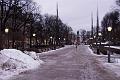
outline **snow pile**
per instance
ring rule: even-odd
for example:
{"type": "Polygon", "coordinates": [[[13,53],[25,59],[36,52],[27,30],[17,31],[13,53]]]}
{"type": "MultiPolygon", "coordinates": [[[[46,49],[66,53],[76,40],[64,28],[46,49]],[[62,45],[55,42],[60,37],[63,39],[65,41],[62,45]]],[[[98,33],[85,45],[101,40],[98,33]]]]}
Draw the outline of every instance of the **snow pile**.
{"type": "Polygon", "coordinates": [[[42,62],[44,61],[40,60],[39,56],[40,55],[33,51],[28,52],[30,51],[24,51],[24,53],[28,55],[34,59],[35,60],[39,61],[40,63],[44,63],[42,62]]]}
{"type": "Polygon", "coordinates": [[[9,58],[5,55],[0,53],[0,65],[1,65],[6,62],[9,58]]]}
{"type": "Polygon", "coordinates": [[[5,80],[3,79],[8,79],[10,77],[14,75],[18,75],[18,74],[27,70],[37,68],[42,62],[43,64],[43,61],[39,59],[38,55],[36,54],[38,53],[32,52],[27,52],[26,50],[24,54],[22,51],[14,49],[3,49],[5,50],[1,50],[0,53],[0,80],[2,79],[5,80]]]}
{"type": "Polygon", "coordinates": [[[36,60],[28,55],[27,55],[24,53],[18,50],[14,49],[3,49],[5,50],[1,50],[0,53],[0,58],[1,56],[0,60],[2,61],[1,65],[3,69],[15,69],[19,68],[17,69],[24,68],[31,69],[37,67],[39,65],[41,65],[39,64],[43,62],[39,60],[36,60]]]}
{"type": "Polygon", "coordinates": [[[30,51],[32,52],[24,51],[24,53],[30,56],[35,60],[38,60],[39,59],[36,53],[37,52],[30,51]]]}

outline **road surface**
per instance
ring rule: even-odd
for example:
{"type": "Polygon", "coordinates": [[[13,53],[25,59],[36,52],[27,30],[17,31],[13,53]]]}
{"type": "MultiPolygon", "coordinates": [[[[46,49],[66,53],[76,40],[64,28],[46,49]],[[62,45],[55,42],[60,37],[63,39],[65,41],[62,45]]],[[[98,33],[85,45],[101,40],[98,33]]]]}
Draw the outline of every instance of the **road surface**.
{"type": "Polygon", "coordinates": [[[38,69],[33,70],[24,72],[17,76],[15,76],[8,80],[120,80],[120,78],[117,78],[113,72],[111,71],[102,66],[102,64],[98,61],[96,56],[90,54],[90,51],[89,51],[87,46],[81,45],[76,50],[75,46],[73,46],[59,50],[52,52],[52,54],[42,55],[40,55],[40,58],[45,61],[45,63],[41,65],[38,69]]]}

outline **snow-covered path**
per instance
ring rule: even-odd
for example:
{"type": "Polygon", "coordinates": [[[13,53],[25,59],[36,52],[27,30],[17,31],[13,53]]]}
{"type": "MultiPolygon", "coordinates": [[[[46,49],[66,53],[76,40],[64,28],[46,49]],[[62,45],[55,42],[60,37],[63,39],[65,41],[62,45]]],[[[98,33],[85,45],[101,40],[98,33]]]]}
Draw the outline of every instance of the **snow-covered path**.
{"type": "Polygon", "coordinates": [[[120,80],[120,78],[117,78],[114,73],[103,66],[102,66],[101,62],[98,61],[96,56],[92,55],[89,50],[87,46],[81,45],[81,47],[80,45],[76,51],[76,48],[73,46],[63,49],[52,52],[54,54],[46,55],[40,55],[40,58],[44,60],[42,61],[45,61],[45,64],[42,64],[39,69],[24,72],[17,76],[15,76],[8,80],[120,80]]]}

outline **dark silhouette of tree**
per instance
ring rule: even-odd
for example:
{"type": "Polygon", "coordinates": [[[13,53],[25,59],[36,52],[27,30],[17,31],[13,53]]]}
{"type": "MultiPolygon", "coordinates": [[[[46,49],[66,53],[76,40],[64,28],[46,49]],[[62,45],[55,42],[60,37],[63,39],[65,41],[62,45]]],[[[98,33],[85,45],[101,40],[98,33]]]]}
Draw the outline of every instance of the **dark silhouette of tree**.
{"type": "Polygon", "coordinates": [[[117,11],[114,11],[107,13],[104,17],[101,24],[102,26],[102,31],[104,39],[107,40],[108,38],[107,34],[108,35],[107,27],[111,26],[112,28],[111,36],[111,40],[116,41],[118,39],[120,39],[119,36],[120,31],[119,22],[119,12],[117,11]]]}
{"type": "Polygon", "coordinates": [[[57,43],[55,44],[58,45],[62,43],[65,40],[69,42],[71,37],[71,33],[72,31],[71,27],[70,27],[62,22],[62,21],[58,16],[58,12],[57,15],[41,15],[40,12],[40,7],[35,3],[31,0],[1,0],[0,3],[0,41],[3,41],[1,45],[0,43],[0,48],[5,48],[4,43],[5,40],[3,39],[7,36],[6,35],[4,31],[6,27],[7,28],[9,29],[9,38],[11,43],[11,41],[13,42],[9,45],[12,45],[11,48],[16,48],[16,46],[21,46],[18,44],[23,44],[21,45],[24,50],[24,48],[26,45],[27,44],[29,44],[30,48],[32,47],[33,41],[34,40],[37,42],[33,45],[40,44],[45,44],[45,39],[47,44],[50,42],[50,38],[51,36],[53,37],[53,41],[57,43]],[[37,36],[33,37],[33,33],[37,34],[35,35],[37,36]],[[26,39],[28,39],[27,43],[26,42],[26,39]]]}
{"type": "Polygon", "coordinates": [[[84,42],[86,38],[86,30],[82,30],[81,32],[82,42],[84,42]]]}

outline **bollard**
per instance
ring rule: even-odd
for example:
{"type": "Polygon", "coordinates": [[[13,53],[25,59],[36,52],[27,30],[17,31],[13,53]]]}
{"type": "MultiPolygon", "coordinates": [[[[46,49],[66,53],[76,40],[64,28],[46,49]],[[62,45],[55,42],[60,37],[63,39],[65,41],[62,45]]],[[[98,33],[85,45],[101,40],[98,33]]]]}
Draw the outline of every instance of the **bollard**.
{"type": "Polygon", "coordinates": [[[110,51],[107,51],[108,57],[108,63],[110,63],[111,62],[110,57],[110,51]]]}
{"type": "Polygon", "coordinates": [[[97,48],[97,54],[99,55],[100,54],[100,50],[97,48]]]}

